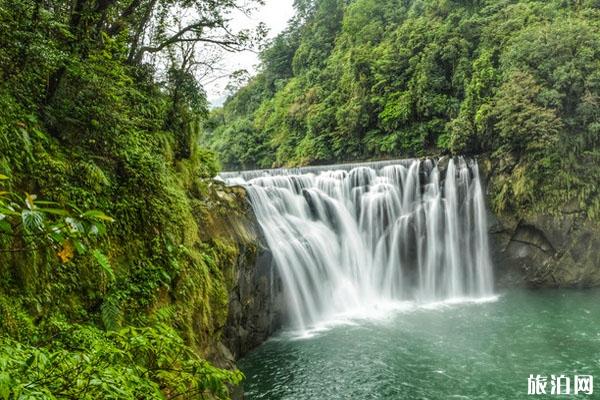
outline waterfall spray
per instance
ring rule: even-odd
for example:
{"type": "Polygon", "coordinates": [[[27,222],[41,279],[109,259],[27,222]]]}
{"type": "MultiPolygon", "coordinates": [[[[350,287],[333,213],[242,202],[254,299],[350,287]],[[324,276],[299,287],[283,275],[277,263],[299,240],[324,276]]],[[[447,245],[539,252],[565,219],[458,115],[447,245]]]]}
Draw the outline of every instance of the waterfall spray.
{"type": "Polygon", "coordinates": [[[284,286],[293,322],[297,328],[307,328],[317,322],[365,305],[376,305],[381,302],[411,300],[422,302],[489,296],[493,290],[493,280],[487,235],[486,211],[477,162],[457,157],[449,161],[443,170],[437,161],[407,160],[358,165],[344,165],[293,170],[250,171],[239,173],[225,173],[220,176],[231,184],[243,184],[246,188],[256,216],[263,230],[284,286]]]}

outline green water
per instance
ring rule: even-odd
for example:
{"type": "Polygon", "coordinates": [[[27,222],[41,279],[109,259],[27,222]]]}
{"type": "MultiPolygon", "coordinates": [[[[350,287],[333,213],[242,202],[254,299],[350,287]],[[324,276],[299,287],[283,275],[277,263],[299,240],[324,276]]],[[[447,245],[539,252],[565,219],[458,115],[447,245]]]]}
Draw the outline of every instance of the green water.
{"type": "Polygon", "coordinates": [[[427,309],[420,308],[393,313],[387,317],[374,320],[357,320],[325,330],[307,338],[299,338],[292,333],[284,333],[266,343],[241,361],[238,366],[247,376],[244,387],[247,399],[485,399],[555,398],[575,398],[575,396],[527,396],[527,379],[530,374],[551,375],[594,375],[596,390],[592,396],[580,395],[576,398],[600,398],[600,290],[578,291],[522,291],[506,292],[493,302],[474,304],[456,304],[427,309]]]}

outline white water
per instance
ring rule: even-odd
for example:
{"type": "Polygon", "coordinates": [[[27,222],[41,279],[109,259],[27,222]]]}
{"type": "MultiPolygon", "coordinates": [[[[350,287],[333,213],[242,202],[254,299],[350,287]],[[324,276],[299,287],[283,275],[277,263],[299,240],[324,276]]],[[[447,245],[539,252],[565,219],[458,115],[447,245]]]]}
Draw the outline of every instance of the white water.
{"type": "Polygon", "coordinates": [[[493,294],[493,279],[488,244],[485,205],[476,161],[457,159],[449,161],[445,173],[441,174],[436,161],[407,160],[355,166],[347,165],[290,170],[253,171],[221,174],[231,184],[242,184],[246,187],[257,218],[263,230],[283,282],[294,324],[297,328],[304,329],[347,315],[362,315],[388,308],[390,304],[409,301],[419,304],[434,304],[445,301],[485,298],[493,294]]]}

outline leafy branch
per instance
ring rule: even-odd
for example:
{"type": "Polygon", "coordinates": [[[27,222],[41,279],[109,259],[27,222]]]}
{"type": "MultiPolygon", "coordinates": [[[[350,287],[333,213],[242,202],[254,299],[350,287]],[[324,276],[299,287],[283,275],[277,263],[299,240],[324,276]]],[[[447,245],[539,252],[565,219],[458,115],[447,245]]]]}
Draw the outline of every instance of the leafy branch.
{"type": "MultiPolygon", "coordinates": [[[[100,210],[83,210],[73,205],[62,207],[56,202],[41,200],[37,200],[37,195],[27,193],[20,195],[14,192],[2,190],[0,194],[0,235],[10,239],[2,242],[5,247],[0,247],[0,253],[7,253],[37,251],[51,249],[55,251],[61,262],[66,263],[74,257],[75,253],[85,254],[90,244],[98,237],[106,233],[106,223],[112,223],[113,219],[100,210]]],[[[108,260],[96,249],[93,254],[103,269],[107,270],[108,260]]],[[[0,182],[8,180],[7,176],[0,174],[0,182]]],[[[112,277],[112,272],[107,271],[108,275],[112,277]]]]}

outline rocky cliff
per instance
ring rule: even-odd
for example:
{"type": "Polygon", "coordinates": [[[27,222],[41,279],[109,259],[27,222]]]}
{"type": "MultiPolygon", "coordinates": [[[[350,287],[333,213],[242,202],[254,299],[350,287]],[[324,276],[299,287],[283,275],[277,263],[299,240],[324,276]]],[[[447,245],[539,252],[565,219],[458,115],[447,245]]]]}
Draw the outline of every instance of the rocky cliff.
{"type": "MultiPolygon", "coordinates": [[[[591,220],[575,204],[566,204],[556,213],[533,212],[529,210],[509,210],[502,212],[489,211],[490,242],[492,246],[492,254],[497,273],[497,284],[501,287],[523,286],[532,287],[591,287],[600,285],[600,224],[591,220]]],[[[483,156],[480,160],[488,196],[488,204],[492,203],[491,187],[501,174],[496,166],[498,162],[483,156]]]]}
{"type": "Polygon", "coordinates": [[[600,285],[600,231],[598,226],[578,215],[565,212],[564,216],[534,215],[528,218],[518,219],[506,214],[496,215],[490,229],[491,239],[494,246],[494,260],[498,270],[498,284],[502,286],[524,285],[532,287],[590,287],[600,285]]]}
{"type": "Polygon", "coordinates": [[[224,212],[212,216],[210,232],[213,238],[222,238],[236,247],[236,258],[231,269],[228,273],[229,305],[227,321],[222,330],[221,342],[216,344],[213,359],[223,366],[233,366],[234,361],[258,346],[272,335],[283,324],[285,302],[282,295],[282,284],[278,276],[269,251],[262,236],[262,232],[247,199],[245,190],[241,187],[223,187],[218,191],[219,201],[223,206],[224,212]]]}
{"type": "Polygon", "coordinates": [[[230,292],[229,314],[224,334],[224,342],[236,360],[264,342],[277,330],[282,326],[285,316],[285,302],[282,291],[282,283],[277,274],[270,252],[261,237],[260,230],[256,229],[255,241],[256,247],[248,247],[240,258],[235,278],[235,283],[230,292]]]}

